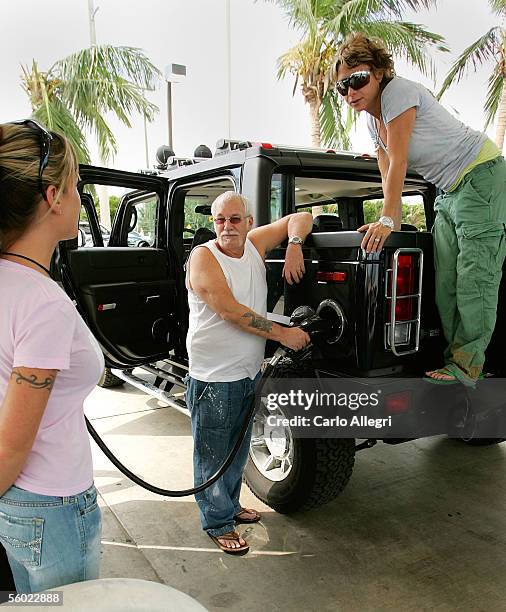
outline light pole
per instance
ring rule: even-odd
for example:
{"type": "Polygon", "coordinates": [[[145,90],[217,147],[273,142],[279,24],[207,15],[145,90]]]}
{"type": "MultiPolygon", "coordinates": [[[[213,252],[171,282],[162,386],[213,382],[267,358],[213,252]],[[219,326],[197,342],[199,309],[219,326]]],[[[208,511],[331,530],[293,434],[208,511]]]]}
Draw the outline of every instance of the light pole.
{"type": "MultiPolygon", "coordinates": [[[[109,200],[108,190],[106,185],[99,185],[98,188],[99,199],[100,221],[107,229],[111,229],[110,205],[109,200]]],[[[90,30],[90,47],[97,47],[95,20],[95,16],[100,7],[94,8],[94,0],[88,0],[89,32],[90,30]]],[[[100,155],[100,164],[103,166],[107,165],[100,155]]]]}
{"type": "Polygon", "coordinates": [[[168,145],[173,151],[173,140],[172,111],[172,83],[182,82],[186,76],[186,65],[170,63],[166,66],[165,71],[165,78],[167,82],[167,110],[168,132],[168,145]]]}
{"type": "Polygon", "coordinates": [[[226,45],[227,49],[226,53],[227,61],[227,135],[228,139],[231,139],[231,115],[232,93],[231,68],[231,13],[230,0],[226,0],[225,13],[226,11],[226,45]]]}

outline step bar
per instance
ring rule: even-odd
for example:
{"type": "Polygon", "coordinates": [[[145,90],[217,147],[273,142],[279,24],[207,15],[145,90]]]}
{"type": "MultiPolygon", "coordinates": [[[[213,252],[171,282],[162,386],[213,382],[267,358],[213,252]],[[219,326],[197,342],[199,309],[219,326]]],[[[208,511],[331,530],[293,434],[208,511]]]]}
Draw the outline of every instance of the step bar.
{"type": "MultiPolygon", "coordinates": [[[[189,417],[190,415],[185,403],[184,400],[178,400],[171,394],[140,378],[127,370],[111,369],[111,373],[115,376],[153,397],[163,403],[175,409],[189,417]]],[[[156,375],[156,372],[154,368],[150,368],[149,371],[156,375]]],[[[179,382],[174,379],[175,384],[180,384],[179,382]]]]}

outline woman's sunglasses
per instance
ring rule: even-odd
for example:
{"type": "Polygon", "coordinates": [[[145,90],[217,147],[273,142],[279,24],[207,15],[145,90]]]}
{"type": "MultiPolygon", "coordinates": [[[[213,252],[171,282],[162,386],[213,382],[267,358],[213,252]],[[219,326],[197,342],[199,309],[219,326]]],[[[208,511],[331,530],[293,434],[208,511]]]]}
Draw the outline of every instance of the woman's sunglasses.
{"type": "Polygon", "coordinates": [[[362,71],[358,71],[353,73],[349,76],[343,79],[336,82],[336,88],[341,95],[346,96],[350,87],[355,90],[359,90],[369,83],[370,79],[370,71],[364,70],[362,71]]]}
{"type": "Polygon", "coordinates": [[[40,146],[40,161],[38,179],[38,187],[44,199],[46,200],[46,195],[43,187],[42,176],[44,171],[48,164],[49,159],[50,145],[53,136],[43,127],[37,122],[31,119],[27,119],[25,120],[13,121],[12,124],[19,125],[25,125],[36,130],[39,134],[40,146]]]}

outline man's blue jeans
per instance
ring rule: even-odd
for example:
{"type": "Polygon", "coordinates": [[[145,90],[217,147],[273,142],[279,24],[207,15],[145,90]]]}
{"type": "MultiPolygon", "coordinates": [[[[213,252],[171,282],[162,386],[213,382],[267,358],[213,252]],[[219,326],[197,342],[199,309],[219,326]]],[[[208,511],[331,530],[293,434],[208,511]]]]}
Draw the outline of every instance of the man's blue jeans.
{"type": "MultiPolygon", "coordinates": [[[[236,441],[249,408],[254,400],[255,386],[260,377],[260,372],[254,379],[245,378],[238,381],[209,383],[187,377],[186,401],[192,417],[192,430],[194,441],[194,477],[195,485],[199,485],[209,479],[223,463],[236,441]]],[[[225,474],[209,488],[195,496],[200,509],[202,528],[211,535],[217,537],[235,529],[234,516],[241,511],[239,500],[243,471],[248,457],[251,435],[252,422],[250,424],[246,436],[237,454],[225,474]]]]}
{"type": "Polygon", "coordinates": [[[33,593],[71,583],[98,578],[99,574],[101,531],[101,513],[97,503],[97,493],[94,486],[78,495],[63,497],[41,495],[13,486],[0,497],[0,540],[6,550],[18,593],[33,593]]]}

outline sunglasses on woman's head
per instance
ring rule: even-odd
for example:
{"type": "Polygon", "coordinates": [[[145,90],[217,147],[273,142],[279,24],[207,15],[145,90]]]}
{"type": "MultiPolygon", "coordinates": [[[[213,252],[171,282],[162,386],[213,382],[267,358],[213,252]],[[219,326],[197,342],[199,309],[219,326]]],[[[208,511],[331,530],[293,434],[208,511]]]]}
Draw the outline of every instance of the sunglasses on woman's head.
{"type": "Polygon", "coordinates": [[[341,95],[346,96],[350,87],[355,90],[359,90],[369,83],[370,79],[370,71],[366,70],[362,70],[353,73],[347,77],[336,82],[336,88],[341,95]]]}
{"type": "Polygon", "coordinates": [[[38,132],[40,140],[40,160],[38,182],[39,189],[44,199],[46,199],[46,195],[43,187],[42,176],[44,171],[48,164],[50,147],[50,144],[52,140],[52,135],[43,127],[37,122],[31,119],[27,119],[25,120],[13,121],[12,124],[19,125],[25,125],[36,130],[38,132]]]}

